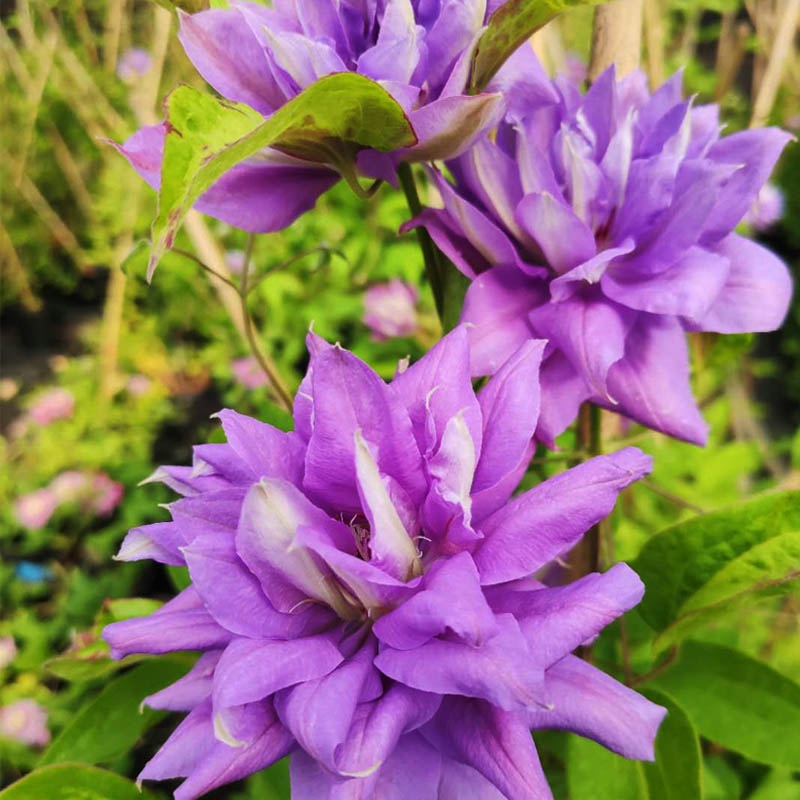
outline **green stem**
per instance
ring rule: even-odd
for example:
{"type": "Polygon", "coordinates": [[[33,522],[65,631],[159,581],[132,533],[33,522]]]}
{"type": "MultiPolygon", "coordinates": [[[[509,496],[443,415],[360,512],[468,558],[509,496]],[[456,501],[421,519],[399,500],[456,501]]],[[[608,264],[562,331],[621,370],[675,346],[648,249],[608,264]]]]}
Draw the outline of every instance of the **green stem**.
{"type": "MultiPolygon", "coordinates": [[[[432,290],[437,311],[440,318],[444,323],[444,290],[443,271],[438,251],[425,227],[417,227],[416,232],[424,260],[426,274],[432,290]]],[[[411,167],[408,163],[404,162],[398,166],[398,178],[406,198],[409,209],[415,217],[424,210],[419,196],[411,167]]]]}

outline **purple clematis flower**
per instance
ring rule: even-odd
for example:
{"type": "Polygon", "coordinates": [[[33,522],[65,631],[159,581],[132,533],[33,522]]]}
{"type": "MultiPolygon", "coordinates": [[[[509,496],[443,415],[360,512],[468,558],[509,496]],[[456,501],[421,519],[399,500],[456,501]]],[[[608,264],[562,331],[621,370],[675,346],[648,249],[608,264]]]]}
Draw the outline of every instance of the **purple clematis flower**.
{"type": "Polygon", "coordinates": [[[294,800],[320,800],[349,797],[412,800],[471,797],[486,800],[551,798],[529,730],[548,728],[575,730],[630,758],[649,759],[663,710],[570,653],[639,601],[644,587],[626,564],[551,589],[532,576],[570,549],[590,526],[610,512],[620,491],[650,469],[650,458],[633,448],[593,459],[512,499],[511,494],[528,465],[539,408],[538,373],[544,343],[528,340],[476,395],[471,387],[467,333],[460,327],[388,384],[355,356],[310,334],[311,363],[294,405],[295,431],[286,433],[227,409],[219,414],[228,442],[195,447],[194,467],[164,467],[154,476],[185,496],[170,506],[172,520],[132,530],[121,547],[120,560],[151,559],[188,568],[192,584],[152,616],[112,624],[103,632],[115,656],[197,649],[203,653],[187,676],[145,701],[153,707],[189,713],[139,777],[145,779],[186,778],[174,796],[186,800],[261,769],[290,753],[294,800]]]}
{"type": "MultiPolygon", "coordinates": [[[[474,96],[465,95],[474,46],[488,16],[500,4],[493,0],[281,0],[270,7],[234,0],[227,9],[212,9],[192,15],[181,14],[180,41],[199,73],[225,98],[246,104],[268,116],[323,76],[351,70],[378,82],[404,109],[419,141],[415,146],[392,154],[362,152],[359,165],[363,174],[392,181],[398,161],[419,162],[458,155],[502,116],[503,89],[519,80],[519,92],[548,90],[544,74],[530,48],[523,48],[507,62],[484,93],[474,96]]],[[[198,209],[244,230],[263,232],[280,230],[315,205],[316,199],[340,178],[332,169],[268,149],[225,174],[197,203],[198,209]]],[[[152,187],[159,185],[166,124],[142,128],[119,149],[152,187]]]]}
{"type": "Polygon", "coordinates": [[[741,132],[721,139],[718,108],[682,100],[680,73],[650,95],[643,73],[636,73],[618,82],[612,68],[599,78],[584,97],[567,79],[557,79],[558,101],[531,103],[508,114],[493,140],[485,139],[449,165],[456,187],[436,175],[445,208],[426,210],[410,226],[424,225],[440,247],[466,275],[474,279],[466,298],[462,320],[470,323],[474,374],[491,374],[528,338],[548,339],[542,371],[543,404],[538,436],[549,443],[573,421],[581,402],[588,400],[622,413],[649,427],[695,443],[704,443],[708,431],[691,393],[685,331],[730,333],[768,331],[780,326],[788,307],[792,286],[786,266],[768,250],[732,232],[765,182],[790,135],[776,128],[741,132]]]}

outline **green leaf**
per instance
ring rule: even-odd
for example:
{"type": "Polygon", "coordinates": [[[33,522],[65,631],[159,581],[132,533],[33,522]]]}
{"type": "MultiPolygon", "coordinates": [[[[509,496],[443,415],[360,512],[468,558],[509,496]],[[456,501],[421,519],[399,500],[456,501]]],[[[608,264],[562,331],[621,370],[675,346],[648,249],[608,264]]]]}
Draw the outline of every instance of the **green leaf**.
{"type": "Polygon", "coordinates": [[[152,229],[153,247],[148,268],[148,280],[165,250],[172,246],[177,229],[188,211],[204,192],[233,167],[267,147],[271,147],[312,162],[326,164],[336,169],[356,188],[357,184],[354,163],[357,153],[365,148],[386,152],[417,143],[416,137],[400,105],[376,82],[355,73],[338,73],[320,79],[267,118],[244,104],[226,102],[186,86],[178,87],[167,99],[168,131],[165,142],[158,213],[152,229]]]}
{"type": "Polygon", "coordinates": [[[109,683],[93,701],[82,708],[45,752],[40,762],[42,765],[68,761],[79,761],[91,764],[108,763],[130,751],[146,730],[163,718],[166,714],[148,709],[139,710],[144,698],[180,678],[187,670],[187,664],[169,659],[153,659],[127,672],[109,683]]]}
{"type": "Polygon", "coordinates": [[[749,800],[796,800],[800,794],[800,777],[794,777],[790,770],[772,770],[760,784],[749,798],[749,800]]]}
{"type": "Polygon", "coordinates": [[[791,491],[768,494],[727,509],[700,515],[657,534],[646,543],[634,566],[648,589],[639,608],[641,615],[659,633],[654,648],[660,652],[720,616],[761,598],[786,592],[791,581],[800,575],[800,492],[791,491]]]}
{"type": "Polygon", "coordinates": [[[691,800],[702,800],[702,765],[699,738],[688,716],[672,699],[660,692],[647,690],[645,694],[653,701],[667,708],[668,714],[660,726],[655,745],[655,762],[643,762],[626,759],[589,740],[574,736],[569,737],[567,752],[567,780],[571,800],[691,800]]]}
{"type": "Polygon", "coordinates": [[[151,793],[139,790],[134,783],[115,774],[98,768],[81,764],[60,764],[37,769],[0,792],[1,800],[149,800],[154,797],[151,793]]]}
{"type": "Polygon", "coordinates": [[[800,738],[793,733],[800,730],[800,685],[762,663],[732,649],[708,643],[689,641],[682,648],[676,663],[653,681],[651,685],[673,698],[684,709],[694,725],[703,736],[754,761],[780,767],[800,768],[800,738]]]}
{"type": "Polygon", "coordinates": [[[659,729],[655,747],[656,759],[654,763],[646,763],[642,765],[647,783],[651,800],[702,800],[702,756],[698,734],[685,711],[670,698],[662,693],[646,689],[643,693],[651,700],[667,708],[668,713],[659,729]]]}
{"type": "Polygon", "coordinates": [[[641,763],[623,758],[591,740],[576,736],[571,736],[568,741],[567,752],[567,780],[570,800],[651,800],[647,783],[641,763]]]}
{"type": "Polygon", "coordinates": [[[572,7],[595,5],[604,0],[508,0],[491,15],[486,29],[479,40],[473,58],[470,82],[470,93],[480,93],[487,85],[509,57],[528,39],[538,30],[564,11],[572,7]]]}

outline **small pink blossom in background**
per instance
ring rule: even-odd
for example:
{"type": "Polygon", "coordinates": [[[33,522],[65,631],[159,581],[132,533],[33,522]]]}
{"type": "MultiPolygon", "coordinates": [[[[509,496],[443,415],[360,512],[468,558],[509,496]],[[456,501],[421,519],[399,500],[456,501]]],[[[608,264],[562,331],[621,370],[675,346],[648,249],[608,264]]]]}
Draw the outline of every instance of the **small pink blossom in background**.
{"type": "Polygon", "coordinates": [[[235,381],[248,390],[254,390],[269,384],[269,380],[254,357],[253,356],[233,360],[230,364],[235,381]]]}
{"type": "Polygon", "coordinates": [[[0,708],[0,736],[25,744],[37,747],[43,747],[49,743],[51,735],[47,727],[47,712],[41,705],[30,699],[22,699],[0,708]]]}
{"type": "Polygon", "coordinates": [[[75,398],[69,390],[61,388],[54,388],[41,395],[28,410],[26,415],[29,420],[41,426],[47,425],[55,421],[71,417],[75,408],[75,398]]]}
{"type": "Polygon", "coordinates": [[[570,52],[566,54],[564,61],[564,75],[571,84],[578,86],[582,86],[588,77],[588,68],[584,59],[580,57],[577,53],[570,52]]]}
{"type": "Polygon", "coordinates": [[[17,649],[14,638],[10,636],[2,636],[0,639],[0,670],[13,662],[17,654],[17,649]]]}
{"type": "Polygon", "coordinates": [[[152,381],[147,377],[141,374],[135,374],[130,376],[126,385],[127,390],[133,397],[141,397],[149,391],[152,385],[152,381]]]}
{"type": "Polygon", "coordinates": [[[122,484],[113,480],[106,473],[98,473],[94,478],[92,482],[92,498],[91,507],[94,512],[101,516],[107,516],[111,514],[121,502],[124,494],[124,488],[122,484]]]}
{"type": "Polygon", "coordinates": [[[372,332],[374,337],[379,340],[394,337],[405,337],[414,334],[418,328],[418,320],[416,310],[418,295],[416,288],[398,279],[393,279],[387,283],[372,286],[365,292],[364,299],[365,311],[363,321],[372,332]]]}
{"type": "Polygon", "coordinates": [[[767,183],[760,190],[755,200],[750,207],[743,220],[758,232],[767,230],[780,220],[784,212],[784,198],[780,189],[775,184],[767,183]]]}
{"type": "Polygon", "coordinates": [[[240,275],[243,271],[245,260],[245,253],[241,250],[230,250],[225,253],[225,261],[230,271],[236,275],[240,275]]]}
{"type": "Polygon", "coordinates": [[[91,482],[91,476],[89,473],[77,470],[68,470],[61,473],[55,477],[48,487],[56,496],[58,504],[77,502],[86,493],[90,486],[91,482]]]}
{"type": "Polygon", "coordinates": [[[39,530],[45,526],[58,506],[58,499],[54,491],[48,488],[43,488],[18,497],[14,502],[13,509],[15,517],[22,526],[30,530],[39,530]]]}
{"type": "Polygon", "coordinates": [[[68,470],[56,476],[48,488],[56,496],[58,504],[79,504],[82,510],[102,516],[110,515],[121,501],[124,494],[124,488],[122,484],[115,481],[106,474],[74,470],[68,470]]]}
{"type": "Polygon", "coordinates": [[[120,79],[128,83],[132,82],[146,74],[151,69],[152,63],[152,59],[148,52],[140,48],[131,48],[123,53],[120,58],[117,65],[117,74],[120,79]]]}

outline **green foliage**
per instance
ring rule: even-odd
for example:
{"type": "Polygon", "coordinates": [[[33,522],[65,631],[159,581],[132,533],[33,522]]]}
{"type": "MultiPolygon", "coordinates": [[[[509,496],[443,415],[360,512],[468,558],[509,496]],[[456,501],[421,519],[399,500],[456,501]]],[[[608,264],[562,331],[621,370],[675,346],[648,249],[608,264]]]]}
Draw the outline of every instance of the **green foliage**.
{"type": "Polygon", "coordinates": [[[1,800],[84,800],[149,800],[153,795],[138,788],[136,784],[108,771],[89,766],[77,764],[65,764],[48,766],[37,770],[23,778],[0,793],[1,800]]]}
{"type": "Polygon", "coordinates": [[[484,89],[509,57],[514,52],[537,31],[560,14],[571,7],[594,5],[602,0],[508,0],[493,13],[474,53],[470,81],[471,92],[479,92],[484,89]]]}
{"type": "Polygon", "coordinates": [[[800,491],[771,494],[750,500],[732,508],[698,516],[658,534],[647,542],[635,565],[648,590],[639,610],[643,618],[660,632],[656,642],[657,649],[665,649],[711,621],[718,620],[721,613],[733,611],[757,598],[787,591],[790,581],[800,576],[800,491]]]}
{"type": "Polygon", "coordinates": [[[605,800],[610,797],[619,800],[702,800],[702,766],[700,746],[697,733],[686,713],[669,697],[657,691],[647,691],[648,698],[667,708],[668,713],[658,732],[653,763],[632,761],[618,756],[592,741],[575,736],[569,736],[567,751],[567,778],[571,800],[605,800]]]}
{"type": "Polygon", "coordinates": [[[73,761],[94,764],[108,764],[131,750],[145,732],[164,717],[164,713],[141,707],[142,700],[181,677],[187,670],[188,664],[160,658],[147,661],[109,682],[92,702],[84,705],[71,722],[49,746],[41,761],[42,765],[73,761]]]}
{"type": "Polygon", "coordinates": [[[771,765],[800,769],[800,739],[790,732],[800,730],[800,684],[775,671],[767,665],[732,649],[707,643],[691,641],[684,645],[676,663],[653,681],[653,685],[680,704],[696,728],[703,736],[752,760],[771,765]]]}
{"type": "Polygon", "coordinates": [[[266,119],[246,105],[229,103],[187,87],[178,87],[167,100],[168,131],[165,142],[158,214],[153,225],[153,249],[148,267],[149,279],[165,250],[172,246],[176,231],[185,215],[203,193],[222,175],[236,165],[269,146],[295,156],[334,167],[357,189],[358,183],[354,166],[354,158],[361,149],[369,148],[384,152],[415,144],[416,138],[401,106],[377,83],[356,73],[341,73],[322,78],[266,119]]]}

